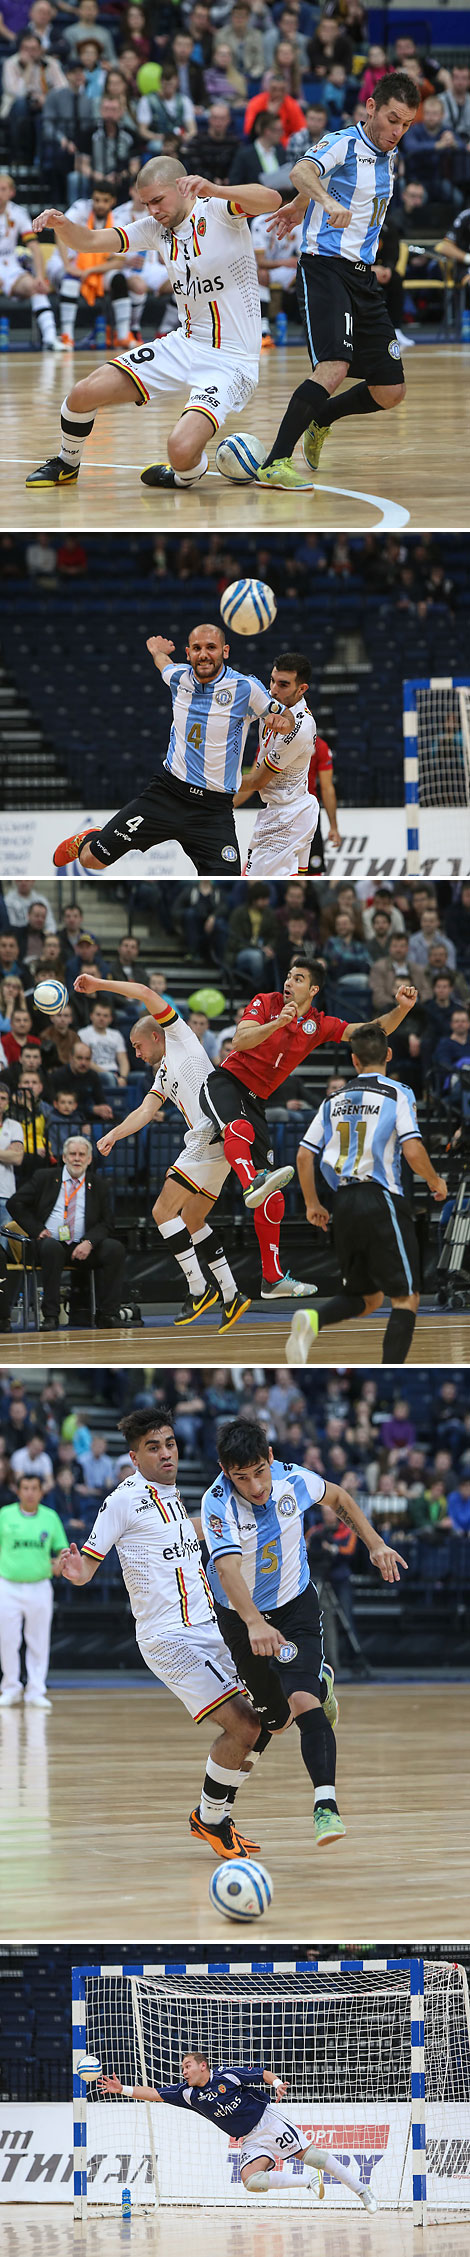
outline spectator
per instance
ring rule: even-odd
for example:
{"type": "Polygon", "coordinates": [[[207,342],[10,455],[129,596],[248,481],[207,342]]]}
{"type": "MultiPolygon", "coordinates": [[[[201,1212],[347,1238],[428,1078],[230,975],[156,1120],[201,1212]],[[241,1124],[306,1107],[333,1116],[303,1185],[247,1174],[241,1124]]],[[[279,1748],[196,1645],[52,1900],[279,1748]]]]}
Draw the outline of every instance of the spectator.
{"type": "Polygon", "coordinates": [[[252,10],[247,0],[235,0],[228,21],[224,26],[224,38],[230,49],[232,60],[238,74],[244,81],[244,97],[246,98],[248,81],[255,79],[261,81],[264,72],[269,66],[274,41],[271,11],[266,6],[252,10]]]}
{"type": "MultiPolygon", "coordinates": [[[[2,1035],[2,1047],[6,1058],[9,1065],[20,1062],[25,1044],[31,1040],[32,1032],[32,1017],[27,1004],[23,1002],[16,1005],[12,1010],[10,1032],[2,1035]]],[[[38,1066],[40,1061],[38,1043],[38,1066]]]]}
{"type": "Polygon", "coordinates": [[[99,1073],[106,1075],[119,1088],[124,1087],[128,1079],[130,1067],[122,1033],[113,1023],[112,1007],[106,1001],[96,1001],[91,1010],[90,1022],[83,1028],[84,1039],[91,1051],[93,1061],[99,1073]]]}
{"type": "Polygon", "coordinates": [[[409,938],[405,932],[394,934],[392,930],[389,935],[384,953],[372,958],[370,974],[370,984],[373,1014],[379,1016],[392,1007],[395,1001],[397,985],[403,981],[416,986],[419,1000],[424,1003],[432,997],[433,991],[432,977],[428,968],[416,964],[409,956],[409,938]]]}
{"type": "Polygon", "coordinates": [[[10,1220],[6,1202],[15,1191],[16,1186],[15,1171],[21,1167],[24,1155],[24,1140],[21,1122],[11,1115],[11,1095],[7,1082],[0,1080],[0,1243],[6,1251],[8,1244],[5,1228],[10,1220]]]}
{"type": "Polygon", "coordinates": [[[81,931],[73,936],[74,943],[72,952],[66,959],[66,980],[72,986],[80,971],[85,970],[100,972],[104,977],[108,976],[109,967],[102,954],[99,943],[96,938],[87,931],[81,931]]]}
{"type": "Polygon", "coordinates": [[[40,40],[33,29],[28,29],[20,38],[17,51],[6,59],[3,68],[0,116],[8,121],[8,137],[11,159],[14,165],[29,166],[39,159],[41,150],[41,121],[47,93],[66,86],[65,75],[57,58],[42,51],[40,40]]]}
{"type": "Polygon", "coordinates": [[[143,145],[138,134],[128,117],[126,87],[120,73],[114,69],[107,75],[106,86],[101,101],[99,118],[92,135],[91,146],[91,163],[93,174],[112,179],[117,201],[120,194],[124,195],[127,189],[131,160],[135,153],[143,155],[143,145]]]}
{"type": "Polygon", "coordinates": [[[39,1434],[33,1433],[29,1441],[14,1451],[11,1458],[11,1468],[16,1484],[20,1482],[23,1476],[27,1478],[36,1475],[41,1482],[43,1491],[49,1489],[53,1480],[53,1467],[51,1455],[43,1448],[42,1439],[39,1434]]]}
{"type": "Polygon", "coordinates": [[[89,1525],[90,1516],[86,1509],[86,1496],[75,1480],[72,1468],[65,1463],[57,1467],[53,1484],[48,1493],[48,1503],[51,1509],[57,1512],[67,1532],[67,1541],[73,1540],[79,1544],[89,1525]]]}
{"type": "Polygon", "coordinates": [[[286,150],[290,138],[293,134],[304,129],[306,122],[305,113],[300,104],[288,91],[284,77],[278,69],[265,73],[263,91],[249,100],[245,114],[244,132],[247,137],[253,138],[253,129],[262,112],[268,108],[278,109],[282,127],[281,140],[286,150]]]}
{"type": "Polygon", "coordinates": [[[191,141],[190,149],[191,167],[194,172],[217,183],[224,183],[229,180],[238,145],[236,136],[231,127],[231,115],[229,103],[219,100],[213,104],[209,111],[207,126],[200,126],[191,141]]]}
{"type": "Polygon", "coordinates": [[[441,68],[439,75],[439,84],[442,91],[442,105],[444,126],[449,127],[468,144],[470,143],[470,69],[468,63],[459,62],[453,65],[450,72],[441,68]]]}
{"type": "Polygon", "coordinates": [[[102,1499],[114,1485],[114,1476],[115,1462],[106,1446],[106,1438],[102,1432],[93,1432],[90,1450],[83,1454],[81,1468],[83,1480],[90,1493],[100,1495],[102,1499]]]}
{"type": "Polygon", "coordinates": [[[86,1138],[74,1137],[65,1144],[62,1163],[47,1171],[36,1171],[9,1203],[9,1212],[33,1241],[36,1259],[43,1272],[44,1304],[44,1330],[56,1330],[59,1320],[61,1276],[65,1264],[71,1264],[72,1279],[80,1287],[90,1268],[95,1272],[97,1299],[97,1320],[102,1327],[120,1326],[119,1300],[125,1255],[120,1241],[112,1234],[107,1183],[92,1168],[92,1146],[86,1138]]]}
{"type": "Polygon", "coordinates": [[[73,1094],[75,1108],[78,1113],[80,1128],[91,1118],[106,1122],[114,1120],[114,1108],[111,1101],[112,1091],[104,1101],[102,1075],[93,1067],[91,1046],[75,1034],[68,1064],[64,1067],[58,1067],[51,1077],[51,1089],[54,1096],[58,1090],[66,1090],[73,1094]]]}
{"type": "MultiPolygon", "coordinates": [[[[20,1069],[17,1087],[17,1106],[22,1129],[26,1157],[46,1159],[49,1108],[44,1096],[44,1081],[40,1069],[24,1068],[20,1069]]],[[[8,1212],[12,1211],[10,1202],[8,1202],[8,1212]]]]}
{"type": "Polygon", "coordinates": [[[412,934],[409,945],[409,958],[411,963],[427,967],[430,945],[438,939],[446,951],[447,962],[450,970],[454,971],[456,963],[455,947],[450,939],[440,928],[439,913],[436,906],[430,905],[423,908],[420,917],[420,931],[412,934]]]}
{"type": "Polygon", "coordinates": [[[457,1488],[451,1490],[447,1497],[447,1505],[448,1523],[458,1536],[468,1536],[470,1532],[470,1476],[465,1475],[460,1478],[457,1488]]]}
{"type": "Polygon", "coordinates": [[[449,1034],[440,1038],[435,1053],[435,1062],[441,1088],[453,1092],[453,1077],[459,1066],[470,1063],[470,1018],[468,1010],[459,1004],[451,1012],[449,1034]]]}
{"type": "Polygon", "coordinates": [[[48,176],[48,191],[53,198],[66,199],[69,174],[74,170],[80,157],[90,153],[94,118],[93,104],[86,89],[83,62],[80,55],[68,63],[65,81],[62,86],[48,91],[42,112],[41,163],[48,176]]]}
{"type": "Polygon", "coordinates": [[[304,128],[296,132],[290,137],[287,147],[286,155],[290,167],[299,162],[309,148],[315,145],[322,137],[326,129],[328,121],[326,106],[319,101],[306,105],[306,122],[304,128]]]}
{"type": "MultiPolygon", "coordinates": [[[[146,140],[152,144],[152,153],[161,153],[164,137],[172,133],[178,140],[195,134],[196,120],[194,105],[190,97],[180,91],[177,72],[172,63],[162,65],[160,87],[140,96],[137,105],[137,123],[146,140]]],[[[147,153],[151,154],[150,145],[147,153]]]]}
{"type": "Polygon", "coordinates": [[[0,931],[0,979],[9,974],[21,975],[21,968],[19,960],[18,943],[15,934],[8,931],[0,931]]]}
{"type": "Polygon", "coordinates": [[[455,131],[445,124],[444,103],[438,95],[433,94],[424,101],[421,121],[413,121],[403,146],[403,154],[406,177],[421,180],[429,192],[444,200],[455,201],[453,184],[454,180],[454,162],[459,143],[455,131]]]}
{"type": "Polygon", "coordinates": [[[38,890],[31,879],[17,879],[7,892],[4,898],[10,924],[18,930],[27,925],[29,908],[39,903],[44,907],[45,915],[43,930],[46,934],[56,932],[56,921],[47,896],[38,890]]]}
{"type": "Polygon", "coordinates": [[[94,41],[100,53],[108,63],[115,59],[115,52],[111,32],[99,19],[98,0],[78,0],[78,7],[74,21],[63,33],[61,43],[64,53],[74,56],[79,53],[92,32],[94,41]]]}
{"type": "Polygon", "coordinates": [[[232,911],[229,918],[226,957],[227,964],[232,964],[242,982],[254,993],[257,986],[269,988],[274,985],[276,970],[275,955],[278,936],[275,914],[271,911],[269,882],[257,881],[247,888],[243,903],[232,911]]]}

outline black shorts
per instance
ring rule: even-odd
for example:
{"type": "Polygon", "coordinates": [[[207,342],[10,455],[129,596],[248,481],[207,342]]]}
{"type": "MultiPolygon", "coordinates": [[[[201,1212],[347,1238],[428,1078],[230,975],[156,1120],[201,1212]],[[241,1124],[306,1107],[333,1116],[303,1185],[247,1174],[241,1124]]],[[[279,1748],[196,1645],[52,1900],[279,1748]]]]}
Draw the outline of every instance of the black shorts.
{"type": "Polygon", "coordinates": [[[350,376],[364,378],[369,384],[384,386],[404,383],[404,376],[399,345],[388,313],[383,293],[371,268],[360,262],[356,264],[339,256],[314,256],[305,252],[300,262],[297,277],[297,292],[313,368],[325,361],[346,362],[350,376]]]}
{"type": "Polygon", "coordinates": [[[227,793],[218,793],[195,787],[163,773],[153,777],[140,796],[126,804],[92,838],[92,852],[106,868],[119,861],[126,853],[136,849],[144,853],[151,847],[172,839],[178,841],[192,861],[199,875],[240,876],[241,866],[231,798],[227,793]]]}
{"type": "Polygon", "coordinates": [[[262,1608],[266,1620],[283,1634],[286,1644],[296,1644],[298,1651],[290,1663],[282,1662],[274,1656],[269,1660],[253,1655],[246,1626],[234,1610],[216,1605],[218,1622],[239,1673],[268,1729],[279,1730],[289,1719],[288,1697],[295,1690],[307,1691],[319,1698],[323,1653],[323,1631],[318,1595],[315,1585],[311,1581],[298,1597],[275,1609],[262,1608]],[[274,1692],[273,1677],[278,1686],[274,1692]]]}
{"type": "Polygon", "coordinates": [[[365,1294],[381,1291],[391,1299],[404,1298],[419,1290],[419,1253],[414,1221],[402,1197],[397,1198],[375,1183],[357,1183],[342,1186],[335,1195],[333,1211],[333,1244],[347,1293],[365,1294]]]}
{"type": "Polygon", "coordinates": [[[270,1126],[267,1122],[263,1102],[259,1097],[253,1095],[237,1077],[225,1069],[215,1067],[201,1088],[199,1100],[202,1109],[213,1122],[219,1135],[234,1120],[245,1117],[255,1128],[255,1138],[250,1150],[255,1169],[259,1170],[267,1165],[272,1165],[274,1155],[270,1135],[270,1126]]]}

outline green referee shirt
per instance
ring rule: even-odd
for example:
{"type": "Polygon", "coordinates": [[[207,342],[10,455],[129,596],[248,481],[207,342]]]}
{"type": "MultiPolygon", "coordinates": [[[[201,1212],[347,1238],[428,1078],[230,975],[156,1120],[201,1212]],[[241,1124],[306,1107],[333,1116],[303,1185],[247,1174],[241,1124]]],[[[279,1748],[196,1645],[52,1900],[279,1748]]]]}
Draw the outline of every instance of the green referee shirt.
{"type": "Polygon", "coordinates": [[[52,1557],[69,1544],[58,1513],[42,1502],[35,1513],[25,1513],[17,1501],[0,1509],[0,1578],[13,1582],[36,1582],[52,1577],[52,1557]]]}

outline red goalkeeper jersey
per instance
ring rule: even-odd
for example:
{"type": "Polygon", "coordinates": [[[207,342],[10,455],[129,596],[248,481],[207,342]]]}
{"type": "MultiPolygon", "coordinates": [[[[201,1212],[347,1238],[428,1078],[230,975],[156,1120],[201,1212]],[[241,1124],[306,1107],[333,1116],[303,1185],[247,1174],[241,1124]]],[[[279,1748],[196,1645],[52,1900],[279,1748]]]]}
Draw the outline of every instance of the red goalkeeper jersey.
{"type": "Polygon", "coordinates": [[[327,741],[317,734],[314,751],[309,765],[308,776],[308,788],[309,794],[318,797],[318,780],[320,773],[325,772],[333,773],[333,756],[327,741]]]}
{"type": "MultiPolygon", "coordinates": [[[[302,1018],[278,1028],[260,1047],[244,1051],[231,1050],[222,1068],[241,1080],[253,1093],[264,1099],[270,1096],[296,1069],[307,1055],[318,1046],[329,1041],[338,1043],[343,1039],[348,1022],[328,1016],[312,1007],[302,1018]]],[[[280,1016],[284,1002],[284,994],[275,992],[256,995],[244,1012],[242,1021],[257,1022],[261,1027],[280,1016]]]]}

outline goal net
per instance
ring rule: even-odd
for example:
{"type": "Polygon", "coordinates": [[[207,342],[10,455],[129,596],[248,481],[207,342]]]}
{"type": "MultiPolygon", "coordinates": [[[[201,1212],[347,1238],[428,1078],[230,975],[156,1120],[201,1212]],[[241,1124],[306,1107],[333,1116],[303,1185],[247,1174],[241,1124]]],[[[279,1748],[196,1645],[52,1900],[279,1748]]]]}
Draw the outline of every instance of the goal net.
{"type": "Polygon", "coordinates": [[[405,682],[403,716],[404,740],[404,785],[407,832],[407,866],[410,872],[425,874],[427,860],[449,874],[467,873],[470,863],[470,680],[431,678],[405,682]]]}
{"type": "MultiPolygon", "coordinates": [[[[376,2195],[380,2209],[414,2209],[415,2219],[470,2215],[470,2011],[466,1974],[458,1965],[413,1961],[369,1964],[342,1962],[267,1970],[234,1966],[231,1971],[100,1968],[74,1970],[75,2214],[83,2216],[86,2205],[97,2214],[120,2206],[123,2186],[129,2186],[133,2208],[153,2208],[156,2204],[284,2207],[318,2200],[317,2179],[298,2162],[298,2185],[282,2186],[283,2164],[276,2164],[268,2194],[249,2195],[240,2179],[240,2143],[188,2109],[99,2095],[95,2083],[85,2088],[76,2068],[83,2051],[99,2058],[104,2072],[131,2086],[179,2083],[184,2052],[204,2051],[212,2068],[261,2063],[287,2082],[283,2111],[301,2131],[302,2141],[333,2150],[376,2195]]],[[[325,2207],[350,2207],[353,2196],[325,2173],[325,2207]]]]}

